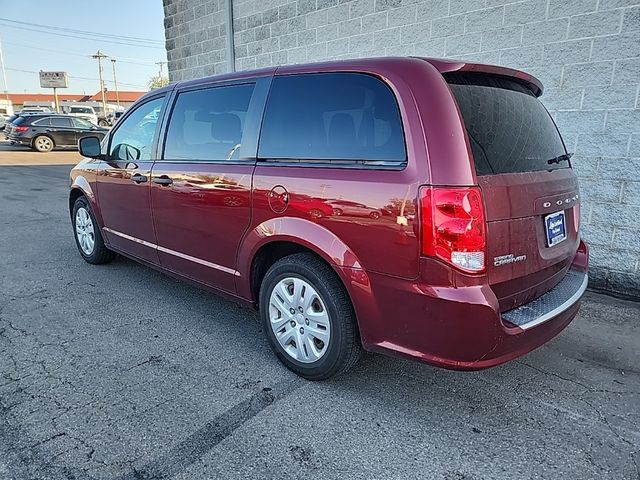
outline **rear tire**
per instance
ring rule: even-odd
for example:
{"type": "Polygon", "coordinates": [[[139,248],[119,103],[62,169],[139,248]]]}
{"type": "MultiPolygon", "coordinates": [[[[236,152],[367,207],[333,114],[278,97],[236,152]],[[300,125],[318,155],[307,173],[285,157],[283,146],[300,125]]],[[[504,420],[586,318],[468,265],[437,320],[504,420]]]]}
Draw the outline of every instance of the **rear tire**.
{"type": "Polygon", "coordinates": [[[49,137],[45,135],[38,135],[32,140],[32,145],[35,150],[39,152],[44,153],[52,151],[55,145],[53,140],[49,137]]]}
{"type": "Polygon", "coordinates": [[[110,262],[115,258],[116,254],[105,246],[98,224],[86,198],[81,196],[75,201],[72,213],[72,223],[74,232],[74,236],[79,253],[85,261],[91,264],[102,264],[110,262]]]}
{"type": "Polygon", "coordinates": [[[259,302],[261,319],[272,349],[285,366],[300,376],[310,380],[323,380],[346,372],[356,364],[362,351],[354,309],[345,289],[336,273],[326,262],[311,253],[301,253],[285,257],[277,261],[268,271],[261,285],[259,302]]]}

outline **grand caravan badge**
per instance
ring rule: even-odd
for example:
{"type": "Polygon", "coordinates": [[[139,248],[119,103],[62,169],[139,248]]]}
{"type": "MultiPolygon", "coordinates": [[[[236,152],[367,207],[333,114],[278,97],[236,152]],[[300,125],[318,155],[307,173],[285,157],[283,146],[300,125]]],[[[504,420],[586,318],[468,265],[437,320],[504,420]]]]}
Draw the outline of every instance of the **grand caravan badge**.
{"type": "Polygon", "coordinates": [[[526,255],[522,255],[516,256],[512,254],[505,255],[494,257],[494,266],[500,266],[525,261],[527,257],[526,255]]]}

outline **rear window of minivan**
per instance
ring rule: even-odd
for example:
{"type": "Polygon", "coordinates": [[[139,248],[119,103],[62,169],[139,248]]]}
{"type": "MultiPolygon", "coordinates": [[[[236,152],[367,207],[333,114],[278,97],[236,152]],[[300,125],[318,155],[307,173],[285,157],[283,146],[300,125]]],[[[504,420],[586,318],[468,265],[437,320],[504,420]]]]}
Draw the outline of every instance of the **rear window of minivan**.
{"type": "Polygon", "coordinates": [[[553,120],[538,98],[525,86],[513,80],[488,75],[455,73],[444,75],[456,100],[464,122],[472,151],[477,175],[485,175],[550,170],[569,167],[569,160],[563,160],[558,163],[549,163],[548,161],[566,155],[566,149],[553,120]]]}
{"type": "Polygon", "coordinates": [[[393,92],[384,82],[370,75],[355,73],[317,73],[296,75],[276,76],[273,81],[264,117],[259,147],[259,158],[304,162],[313,162],[385,164],[399,165],[406,162],[404,137],[399,109],[393,92]]]}

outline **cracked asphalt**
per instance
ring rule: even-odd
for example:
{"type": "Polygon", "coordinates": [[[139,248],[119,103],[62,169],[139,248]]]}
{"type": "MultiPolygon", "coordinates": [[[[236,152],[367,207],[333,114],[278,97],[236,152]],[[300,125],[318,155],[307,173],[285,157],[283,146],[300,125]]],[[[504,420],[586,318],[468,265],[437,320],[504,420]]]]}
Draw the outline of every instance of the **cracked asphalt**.
{"type": "Polygon", "coordinates": [[[254,312],[122,258],[106,266],[88,266],[76,252],[67,211],[67,181],[69,166],[0,167],[0,480],[45,479],[233,479],[334,478],[479,480],[485,479],[639,479],[640,454],[640,305],[588,292],[579,316],[557,339],[519,360],[481,373],[456,373],[389,357],[368,355],[350,375],[318,384],[300,380],[280,365],[271,353],[254,312]]]}

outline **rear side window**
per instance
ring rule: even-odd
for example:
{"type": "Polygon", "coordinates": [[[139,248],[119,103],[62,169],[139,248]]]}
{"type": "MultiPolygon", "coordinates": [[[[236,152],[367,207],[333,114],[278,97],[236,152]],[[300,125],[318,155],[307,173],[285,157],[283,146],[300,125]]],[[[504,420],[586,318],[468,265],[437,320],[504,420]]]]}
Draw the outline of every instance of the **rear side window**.
{"type": "Polygon", "coordinates": [[[476,74],[450,74],[445,76],[455,97],[465,125],[473,155],[477,175],[484,175],[549,170],[569,167],[569,161],[551,164],[547,161],[566,154],[564,144],[552,119],[542,104],[531,91],[524,86],[512,80],[476,74]]]}
{"type": "Polygon", "coordinates": [[[165,145],[164,160],[187,161],[225,161],[239,158],[246,116],[255,84],[246,84],[216,87],[180,93],[177,98],[168,127],[165,145]]]}
{"type": "Polygon", "coordinates": [[[55,117],[52,117],[51,116],[50,121],[51,126],[64,127],[69,127],[73,124],[72,123],[70,118],[55,117]]]}
{"type": "Polygon", "coordinates": [[[51,122],[51,118],[50,117],[46,117],[46,118],[39,119],[35,121],[32,122],[32,125],[41,126],[50,126],[51,122]]]}
{"type": "Polygon", "coordinates": [[[275,77],[273,81],[263,122],[259,148],[259,157],[269,159],[324,161],[368,161],[400,164],[406,161],[405,143],[398,105],[390,88],[380,80],[370,75],[350,73],[323,73],[275,77]]]}

